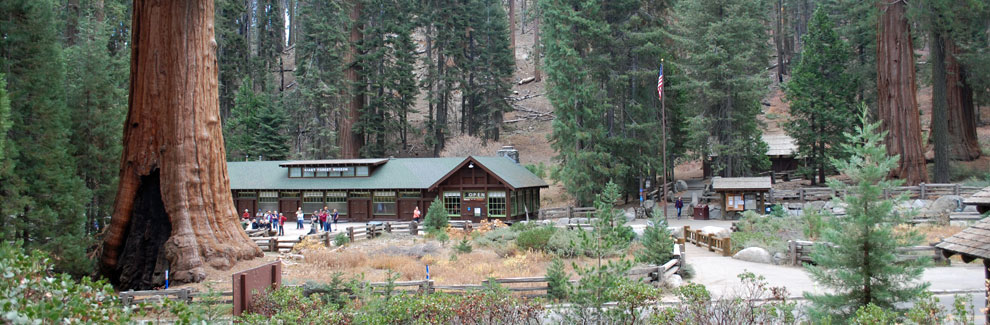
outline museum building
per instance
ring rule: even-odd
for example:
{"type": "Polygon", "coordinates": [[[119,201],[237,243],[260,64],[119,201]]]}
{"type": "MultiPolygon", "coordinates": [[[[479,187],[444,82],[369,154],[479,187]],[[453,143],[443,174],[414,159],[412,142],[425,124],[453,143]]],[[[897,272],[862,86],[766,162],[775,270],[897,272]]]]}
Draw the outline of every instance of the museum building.
{"type": "Polygon", "coordinates": [[[439,196],[449,217],[453,220],[469,220],[476,222],[488,219],[517,220],[535,216],[540,206],[540,189],[549,187],[547,183],[518,163],[518,154],[511,148],[503,148],[496,157],[475,156],[454,158],[404,158],[227,162],[233,199],[239,215],[246,209],[253,216],[269,210],[282,212],[290,220],[295,220],[295,210],[301,206],[307,216],[324,207],[338,210],[342,219],[354,222],[412,220],[414,208],[418,206],[424,217],[434,199],[439,196]],[[506,150],[512,154],[502,155],[506,150]]]}

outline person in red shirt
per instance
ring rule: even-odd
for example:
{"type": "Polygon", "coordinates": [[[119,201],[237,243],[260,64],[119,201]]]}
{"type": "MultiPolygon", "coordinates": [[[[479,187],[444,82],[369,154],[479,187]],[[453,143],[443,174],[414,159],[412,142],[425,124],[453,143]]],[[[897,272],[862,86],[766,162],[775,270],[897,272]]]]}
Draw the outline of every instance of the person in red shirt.
{"type": "Polygon", "coordinates": [[[282,213],[278,213],[278,235],[280,236],[284,236],[284,223],[287,219],[282,213]]]}
{"type": "Polygon", "coordinates": [[[319,219],[320,223],[319,225],[321,231],[326,231],[327,219],[328,214],[324,211],[320,211],[319,215],[319,219]]]}
{"type": "Polygon", "coordinates": [[[244,219],[246,220],[250,218],[250,215],[248,209],[245,209],[243,214],[242,215],[242,219],[244,219]]]}

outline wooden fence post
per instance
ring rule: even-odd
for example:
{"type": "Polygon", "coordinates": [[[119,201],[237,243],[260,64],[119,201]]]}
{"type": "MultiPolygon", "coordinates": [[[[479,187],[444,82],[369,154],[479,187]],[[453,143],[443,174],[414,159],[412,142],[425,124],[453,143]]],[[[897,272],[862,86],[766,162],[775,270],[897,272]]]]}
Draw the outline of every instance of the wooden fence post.
{"type": "Polygon", "coordinates": [[[798,261],[797,256],[797,244],[794,240],[790,240],[788,241],[790,256],[791,254],[791,265],[796,266],[798,265],[797,262],[798,261]]]}
{"type": "Polygon", "coordinates": [[[391,233],[392,231],[391,223],[390,222],[386,222],[388,223],[385,223],[385,232],[387,233],[391,233]]]}
{"type": "Polygon", "coordinates": [[[326,247],[331,247],[331,244],[332,240],[330,235],[329,234],[329,233],[324,232],[323,235],[324,242],[326,247]]]}
{"type": "Polygon", "coordinates": [[[278,243],[278,239],[277,237],[273,237],[269,239],[269,251],[272,252],[278,252],[278,247],[277,249],[278,243]]]}
{"type": "Polygon", "coordinates": [[[801,202],[805,202],[805,190],[806,189],[803,188],[799,189],[799,194],[800,200],[801,202]]]}
{"type": "Polygon", "coordinates": [[[569,219],[573,217],[573,206],[568,206],[567,209],[567,218],[569,219]]]}
{"type": "Polygon", "coordinates": [[[347,235],[349,239],[350,242],[354,242],[355,241],[354,230],[352,226],[351,227],[347,227],[347,235]]]}
{"type": "Polygon", "coordinates": [[[957,183],[955,183],[953,189],[953,195],[959,196],[961,192],[961,185],[957,183]]]}
{"type": "Polygon", "coordinates": [[[920,199],[924,200],[927,199],[927,188],[925,183],[921,183],[919,184],[920,194],[920,199]]]}
{"type": "Polygon", "coordinates": [[[690,227],[689,225],[685,225],[683,228],[684,238],[686,242],[689,237],[690,229],[690,227]]]}
{"type": "Polygon", "coordinates": [[[723,256],[732,256],[732,254],[731,237],[725,237],[723,240],[723,256]]]}
{"type": "Polygon", "coordinates": [[[414,222],[411,222],[409,226],[409,230],[411,235],[418,235],[418,223],[414,222]]]}

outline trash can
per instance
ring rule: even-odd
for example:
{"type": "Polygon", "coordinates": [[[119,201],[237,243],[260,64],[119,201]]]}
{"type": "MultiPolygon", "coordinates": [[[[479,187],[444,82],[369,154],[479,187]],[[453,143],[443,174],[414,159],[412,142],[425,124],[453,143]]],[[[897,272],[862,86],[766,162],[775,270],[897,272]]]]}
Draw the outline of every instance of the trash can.
{"type": "Polygon", "coordinates": [[[707,205],[698,205],[693,208],[693,212],[694,220],[709,220],[709,209],[707,205]]]}

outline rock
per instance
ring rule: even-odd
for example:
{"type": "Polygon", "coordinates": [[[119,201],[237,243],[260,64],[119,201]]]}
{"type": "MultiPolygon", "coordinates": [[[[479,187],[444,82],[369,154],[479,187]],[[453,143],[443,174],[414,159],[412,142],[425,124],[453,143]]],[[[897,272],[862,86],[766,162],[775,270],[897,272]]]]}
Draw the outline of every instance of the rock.
{"type": "Polygon", "coordinates": [[[783,264],[786,260],[787,262],[787,255],[783,253],[778,252],[778,253],[773,254],[773,263],[778,265],[783,264]]]}
{"type": "Polygon", "coordinates": [[[674,184],[674,191],[676,192],[680,192],[684,191],[688,189],[688,186],[684,180],[677,180],[674,184]]]}
{"type": "Polygon", "coordinates": [[[683,238],[684,236],[683,226],[678,226],[680,227],[667,227],[668,231],[674,236],[677,238],[683,238]]]}
{"type": "Polygon", "coordinates": [[[929,205],[923,213],[927,216],[937,216],[946,215],[963,207],[962,200],[964,199],[960,196],[948,195],[939,198],[929,205]]]}
{"type": "Polygon", "coordinates": [[[734,259],[758,263],[771,264],[773,263],[773,259],[769,252],[763,248],[757,247],[750,247],[740,251],[733,256],[734,259]]]}
{"type": "Polygon", "coordinates": [[[680,275],[675,274],[665,279],[664,280],[665,284],[670,288],[677,288],[683,285],[685,283],[684,282],[680,275]]]}
{"type": "Polygon", "coordinates": [[[720,227],[712,226],[706,226],[700,229],[702,234],[708,235],[710,236],[714,235],[718,237],[727,237],[731,235],[731,233],[728,229],[720,227]]]}
{"type": "Polygon", "coordinates": [[[810,212],[821,212],[825,206],[826,202],[824,201],[813,201],[811,202],[804,203],[803,210],[810,212]]]}
{"type": "Polygon", "coordinates": [[[925,208],[928,204],[925,202],[919,199],[915,199],[911,204],[911,207],[916,209],[920,209],[925,208]]]}
{"type": "Polygon", "coordinates": [[[636,216],[635,212],[631,212],[628,211],[625,213],[626,223],[634,221],[636,216]]]}

